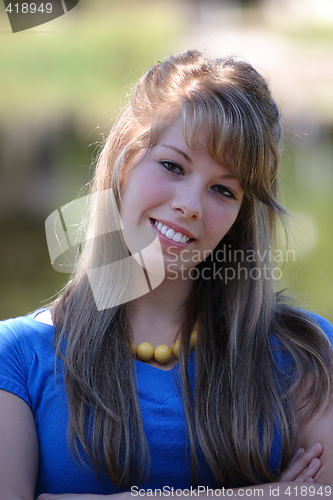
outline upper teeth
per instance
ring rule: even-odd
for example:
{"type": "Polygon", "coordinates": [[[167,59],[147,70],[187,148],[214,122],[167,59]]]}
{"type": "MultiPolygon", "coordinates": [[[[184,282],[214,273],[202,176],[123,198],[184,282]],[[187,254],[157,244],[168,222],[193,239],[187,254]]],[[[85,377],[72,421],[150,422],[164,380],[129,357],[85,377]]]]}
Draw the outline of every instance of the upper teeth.
{"type": "Polygon", "coordinates": [[[173,229],[168,226],[161,223],[162,222],[155,221],[155,225],[160,232],[168,238],[176,242],[186,243],[190,238],[184,235],[180,232],[177,232],[173,229]]]}

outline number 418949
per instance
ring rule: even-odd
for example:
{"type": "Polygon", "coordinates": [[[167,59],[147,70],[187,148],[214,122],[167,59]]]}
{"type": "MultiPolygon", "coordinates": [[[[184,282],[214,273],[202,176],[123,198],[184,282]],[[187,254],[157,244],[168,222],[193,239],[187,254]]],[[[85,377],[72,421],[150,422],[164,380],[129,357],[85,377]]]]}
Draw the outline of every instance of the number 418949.
{"type": "Polygon", "coordinates": [[[331,497],[331,486],[316,485],[306,485],[298,486],[298,485],[293,487],[289,486],[287,488],[284,492],[284,494],[290,496],[294,498],[295,496],[304,497],[308,496],[311,497],[316,495],[316,499],[319,496],[327,496],[331,497]]]}
{"type": "Polygon", "coordinates": [[[41,3],[38,8],[36,4],[37,3],[22,3],[21,7],[18,3],[14,5],[12,9],[12,4],[11,4],[10,2],[6,9],[7,12],[12,13],[17,13],[22,12],[20,13],[25,14],[29,13],[33,14],[37,12],[50,14],[52,11],[52,4],[50,3],[46,3],[44,8],[44,3],[41,3]]]}

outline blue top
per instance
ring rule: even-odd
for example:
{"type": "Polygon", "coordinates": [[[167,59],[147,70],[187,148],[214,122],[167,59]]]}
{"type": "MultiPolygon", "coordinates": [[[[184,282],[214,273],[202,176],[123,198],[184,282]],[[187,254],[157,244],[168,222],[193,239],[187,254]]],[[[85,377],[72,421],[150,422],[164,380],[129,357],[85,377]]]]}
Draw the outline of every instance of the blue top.
{"type": "MultiPolygon", "coordinates": [[[[34,415],[40,448],[40,467],[35,496],[44,493],[74,493],[109,494],[119,492],[106,478],[99,482],[89,465],[79,466],[73,459],[68,445],[66,432],[68,417],[68,412],[62,370],[57,370],[57,380],[55,380],[53,335],[54,327],[34,320],[35,313],[28,316],[7,320],[0,323],[0,388],[16,394],[30,406],[34,415]]],[[[179,378],[178,364],[173,370],[164,371],[139,361],[136,362],[139,401],[151,459],[151,467],[148,481],[143,487],[154,489],[165,486],[182,489],[190,488],[191,484],[190,448],[186,433],[186,425],[182,401],[177,385],[179,378]]],[[[279,466],[281,454],[279,439],[276,431],[270,462],[272,470],[279,466]]],[[[202,457],[203,480],[200,484],[213,488],[214,484],[213,475],[202,457]]],[[[312,315],[321,327],[333,343],[333,327],[329,322],[317,315],[312,315]]],[[[194,377],[193,355],[189,367],[189,376],[194,377]]]]}

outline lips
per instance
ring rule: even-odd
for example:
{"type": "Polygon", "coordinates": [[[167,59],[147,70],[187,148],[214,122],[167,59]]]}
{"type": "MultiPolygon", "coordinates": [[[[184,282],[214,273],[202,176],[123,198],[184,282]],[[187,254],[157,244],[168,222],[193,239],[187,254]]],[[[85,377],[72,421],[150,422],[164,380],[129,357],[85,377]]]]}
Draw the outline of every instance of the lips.
{"type": "Polygon", "coordinates": [[[164,235],[169,239],[177,243],[186,243],[190,240],[193,239],[176,228],[170,226],[164,223],[157,220],[152,220],[152,221],[159,232],[164,235]]]}

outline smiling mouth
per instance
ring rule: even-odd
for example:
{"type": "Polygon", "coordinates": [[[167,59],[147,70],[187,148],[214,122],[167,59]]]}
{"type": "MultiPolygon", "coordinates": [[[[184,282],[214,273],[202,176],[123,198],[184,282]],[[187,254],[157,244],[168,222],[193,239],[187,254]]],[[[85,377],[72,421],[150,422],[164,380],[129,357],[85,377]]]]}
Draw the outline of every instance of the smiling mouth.
{"type": "Polygon", "coordinates": [[[177,231],[169,226],[162,223],[156,220],[152,219],[151,219],[155,226],[158,231],[169,239],[177,243],[181,243],[185,244],[189,241],[194,241],[193,238],[190,238],[178,231],[177,231]]]}

